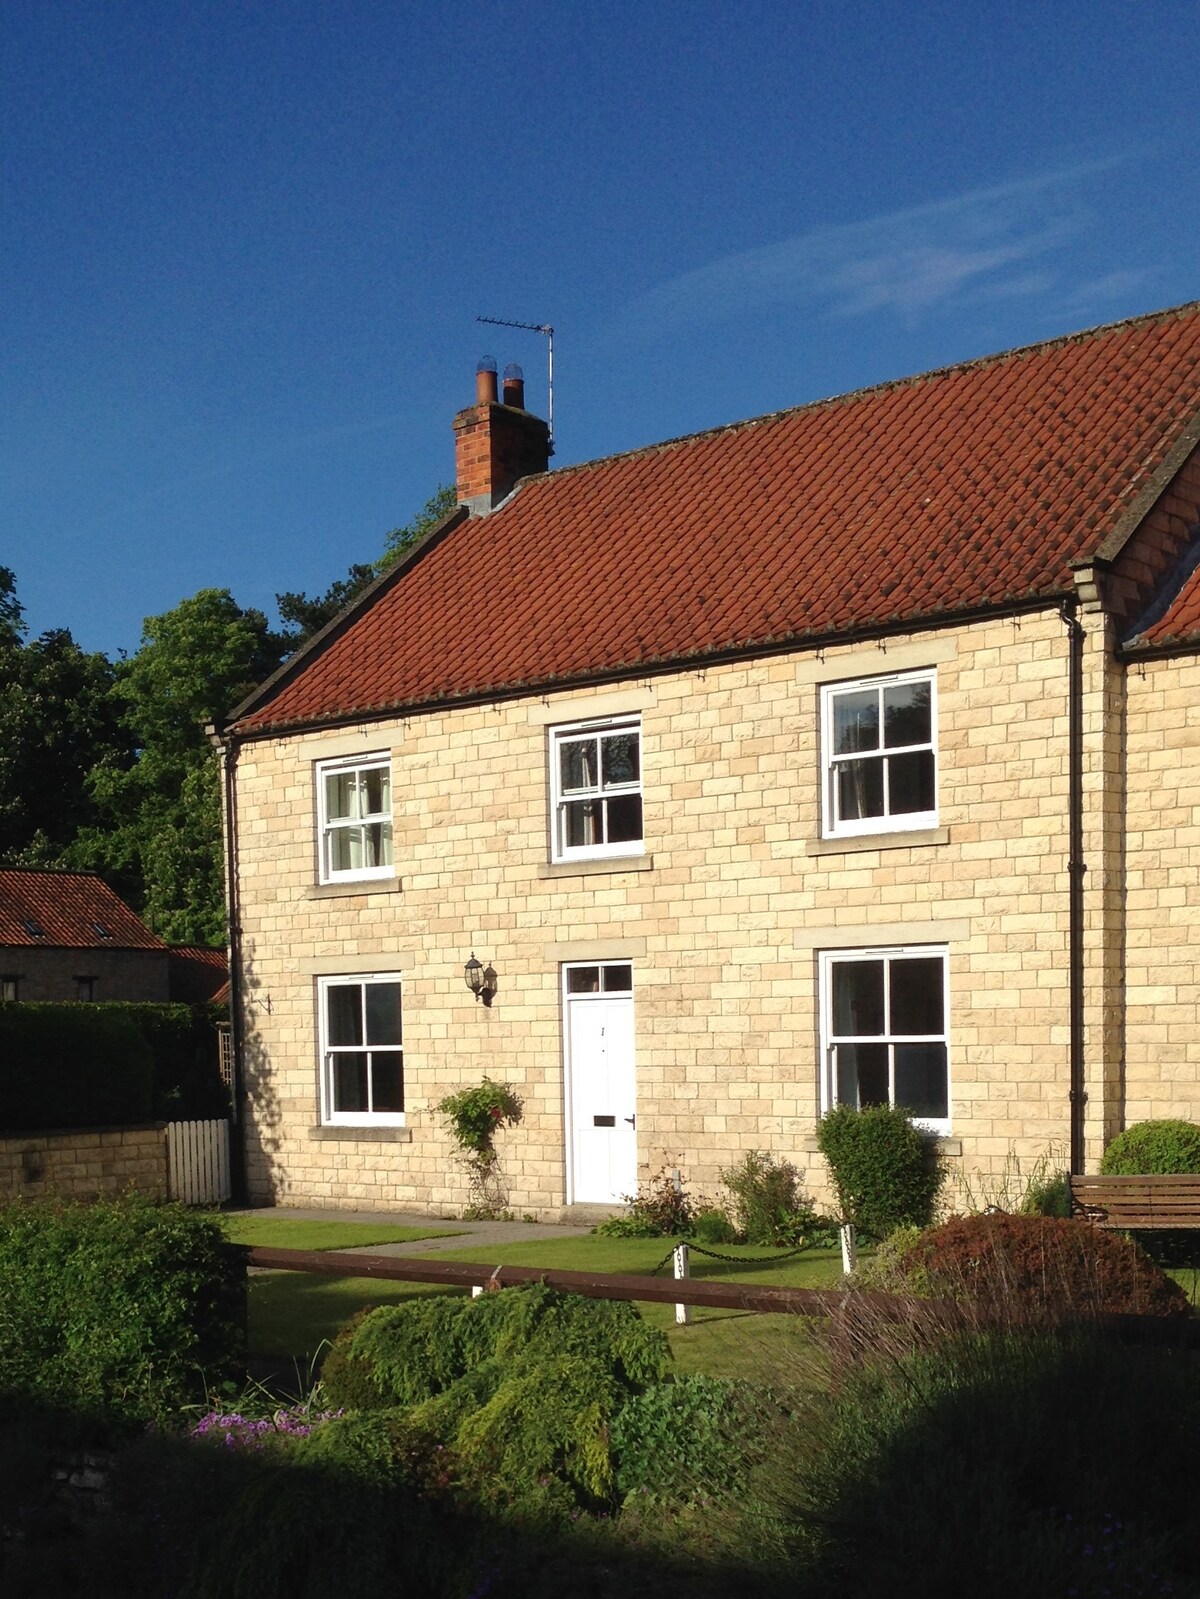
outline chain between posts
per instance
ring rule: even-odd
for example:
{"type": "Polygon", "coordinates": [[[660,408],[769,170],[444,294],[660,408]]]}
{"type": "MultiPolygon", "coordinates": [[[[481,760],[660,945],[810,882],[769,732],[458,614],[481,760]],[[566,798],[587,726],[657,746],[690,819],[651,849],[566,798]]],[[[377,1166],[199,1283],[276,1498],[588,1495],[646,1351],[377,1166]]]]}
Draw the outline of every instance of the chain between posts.
{"type": "Polygon", "coordinates": [[[651,1269],[649,1275],[656,1275],[669,1263],[673,1261],[675,1250],[682,1244],[686,1244],[691,1251],[719,1261],[742,1265],[770,1264],[789,1260],[803,1253],[811,1246],[803,1244],[784,1253],[761,1257],[730,1256],[707,1248],[686,1237],[679,1237],[672,1244],[670,1249],[660,1262],[651,1269]]]}

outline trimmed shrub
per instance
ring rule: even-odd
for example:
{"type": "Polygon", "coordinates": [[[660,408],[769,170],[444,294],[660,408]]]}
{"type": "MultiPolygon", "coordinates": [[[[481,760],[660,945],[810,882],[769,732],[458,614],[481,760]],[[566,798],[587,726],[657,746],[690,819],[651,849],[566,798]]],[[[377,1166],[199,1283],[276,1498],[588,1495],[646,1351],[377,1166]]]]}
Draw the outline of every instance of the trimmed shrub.
{"type": "Polygon", "coordinates": [[[134,1197],[86,1205],[15,1201],[0,1209],[0,1391],[110,1422],[167,1421],[184,1405],[202,1400],[208,1388],[244,1374],[245,1266],[226,1245],[217,1220],[179,1205],[159,1205],[134,1197]]]}
{"type": "Polygon", "coordinates": [[[905,1273],[919,1272],[933,1297],[958,1297],[979,1306],[988,1319],[1019,1322],[1034,1317],[1132,1313],[1161,1316],[1187,1316],[1192,1312],[1186,1295],[1132,1240],[1079,1221],[1037,1216],[1012,1216],[1001,1213],[956,1218],[923,1234],[900,1259],[905,1273]]]}
{"type": "Polygon", "coordinates": [[[1177,1119],[1162,1119],[1135,1124],[1113,1139],[1105,1151],[1100,1169],[1104,1175],[1200,1174],[1200,1125],[1177,1119]]]}
{"type": "Polygon", "coordinates": [[[818,1123],[818,1145],[828,1164],[842,1218],[863,1233],[880,1240],[901,1226],[928,1226],[932,1219],[936,1200],[944,1177],[933,1135],[918,1130],[901,1109],[880,1105],[861,1109],[841,1104],[830,1110],[818,1123]]]}
{"type": "Polygon", "coordinates": [[[229,1092],[220,1078],[215,1022],[224,1015],[224,1007],[175,1003],[162,1004],[113,1002],[109,1009],[132,1020],[152,1052],[154,1113],[160,1119],[208,1119],[229,1116],[229,1092]]]}

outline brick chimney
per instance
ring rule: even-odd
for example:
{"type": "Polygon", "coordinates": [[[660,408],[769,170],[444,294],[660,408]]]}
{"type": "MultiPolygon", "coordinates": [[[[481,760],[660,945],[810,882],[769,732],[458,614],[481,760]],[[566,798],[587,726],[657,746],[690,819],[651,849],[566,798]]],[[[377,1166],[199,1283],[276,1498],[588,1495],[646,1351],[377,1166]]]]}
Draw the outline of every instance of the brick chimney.
{"type": "Polygon", "coordinates": [[[506,366],[503,379],[503,403],[499,402],[496,362],[486,357],[476,368],[476,404],[458,413],[454,420],[458,501],[476,515],[486,515],[507,495],[520,478],[546,471],[552,451],[547,424],[524,409],[524,382],[520,366],[506,366]]]}

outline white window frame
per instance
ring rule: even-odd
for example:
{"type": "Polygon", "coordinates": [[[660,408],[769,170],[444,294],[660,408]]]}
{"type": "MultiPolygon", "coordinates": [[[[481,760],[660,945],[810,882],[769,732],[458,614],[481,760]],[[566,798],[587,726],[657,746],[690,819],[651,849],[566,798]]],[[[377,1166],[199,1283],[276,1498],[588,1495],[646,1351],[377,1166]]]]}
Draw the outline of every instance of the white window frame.
{"type": "Polygon", "coordinates": [[[822,951],[819,956],[819,975],[821,1054],[821,1109],[823,1114],[837,1103],[837,1072],[836,1049],[839,1042],[871,1042],[889,1045],[889,1103],[895,1104],[895,1075],[894,1046],[898,1043],[941,1043],[946,1050],[946,1116],[937,1118],[913,1116],[914,1125],[942,1136],[950,1134],[952,1121],[951,1034],[949,951],[946,945],[905,945],[822,951]],[[934,959],[941,960],[943,989],[942,1033],[915,1035],[890,1033],[853,1036],[835,1034],[833,1028],[833,970],[836,965],[853,962],[885,962],[885,1006],[890,1007],[890,962],[908,959],[934,959]]]}
{"type": "MultiPolygon", "coordinates": [[[[380,972],[331,975],[317,979],[318,1044],[320,1061],[321,1124],[332,1126],[405,1126],[405,1111],[336,1111],[333,1107],[333,1063],[337,1054],[361,1051],[399,1055],[403,1096],[405,1082],[403,1032],[403,986],[401,974],[397,972],[380,972]],[[364,989],[371,984],[396,984],[400,989],[400,1044],[374,1044],[364,1038],[362,1045],[331,1046],[328,1036],[328,996],[334,989],[352,987],[364,989]]],[[[373,1085],[369,1079],[368,1098],[373,1085]]]]}
{"type": "Polygon", "coordinates": [[[389,855],[394,851],[393,813],[390,754],[383,752],[372,754],[317,762],[315,766],[315,783],[317,796],[319,879],[321,884],[390,878],[395,874],[394,858],[382,864],[372,866],[338,869],[332,865],[332,844],[335,834],[347,828],[381,824],[385,830],[389,855]],[[361,775],[369,771],[383,769],[388,773],[389,806],[386,812],[368,813],[353,818],[329,817],[327,809],[326,781],[328,777],[349,774],[361,775]]]}
{"type": "Polygon", "coordinates": [[[549,730],[549,751],[551,806],[551,859],[556,862],[638,856],[645,853],[645,831],[642,728],[640,714],[553,725],[549,730]],[[635,734],[638,742],[638,777],[635,782],[605,787],[599,782],[593,787],[570,790],[563,789],[561,751],[566,745],[609,736],[635,734]],[[567,806],[588,799],[604,807],[607,800],[620,798],[635,794],[643,804],[641,838],[571,846],[566,841],[567,806]]]}
{"type": "Polygon", "coordinates": [[[821,689],[822,829],[825,839],[928,829],[938,826],[938,792],[939,780],[937,674],[935,669],[924,669],[824,684],[821,689]],[[834,753],[834,702],[841,695],[872,690],[882,691],[888,687],[913,682],[927,682],[930,687],[930,742],[886,749],[880,745],[879,754],[889,756],[929,749],[933,757],[933,807],[924,811],[889,814],[886,808],[887,796],[886,758],[884,780],[885,810],[882,815],[858,819],[842,819],[838,814],[837,769],[851,760],[870,756],[870,751],[840,757],[834,753]]]}

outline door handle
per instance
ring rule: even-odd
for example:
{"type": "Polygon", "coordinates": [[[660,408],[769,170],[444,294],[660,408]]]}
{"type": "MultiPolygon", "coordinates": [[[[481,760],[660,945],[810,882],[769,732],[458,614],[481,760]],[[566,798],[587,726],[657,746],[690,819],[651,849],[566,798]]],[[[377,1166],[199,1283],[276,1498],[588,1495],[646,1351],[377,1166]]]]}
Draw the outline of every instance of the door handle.
{"type": "Polygon", "coordinates": [[[636,1115],[624,1117],[625,1122],[636,1128],[636,1115]]]}

